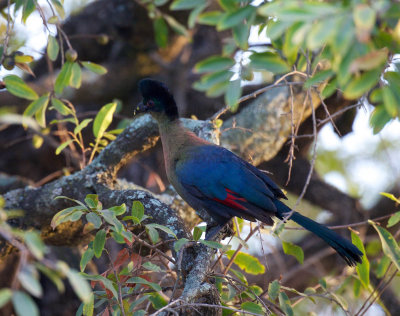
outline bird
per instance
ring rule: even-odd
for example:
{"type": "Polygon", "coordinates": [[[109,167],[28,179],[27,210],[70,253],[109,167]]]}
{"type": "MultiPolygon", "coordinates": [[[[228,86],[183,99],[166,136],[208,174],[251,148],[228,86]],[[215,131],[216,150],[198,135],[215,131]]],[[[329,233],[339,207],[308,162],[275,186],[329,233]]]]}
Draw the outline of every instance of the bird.
{"type": "Polygon", "coordinates": [[[157,122],[162,144],[167,178],[177,192],[193,209],[206,211],[212,220],[207,226],[205,240],[212,240],[217,236],[220,230],[236,216],[253,222],[257,220],[269,225],[274,225],[273,217],[283,220],[292,220],[324,241],[330,246],[351,266],[361,263],[363,254],[355,245],[332,230],[293,210],[280,200],[287,198],[280,188],[271,179],[266,173],[241,158],[227,149],[209,142],[199,137],[184,127],[180,122],[176,103],[172,93],[164,83],[150,78],[144,78],[139,83],[139,91],[142,96],[142,100],[133,111],[135,115],[142,113],[149,113],[157,122]]]}

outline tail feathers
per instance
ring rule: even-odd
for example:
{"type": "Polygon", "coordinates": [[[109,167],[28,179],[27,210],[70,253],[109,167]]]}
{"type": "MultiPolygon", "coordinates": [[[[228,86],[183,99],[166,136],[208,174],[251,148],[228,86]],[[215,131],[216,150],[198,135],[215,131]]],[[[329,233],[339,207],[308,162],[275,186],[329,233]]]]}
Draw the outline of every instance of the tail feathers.
{"type": "MultiPolygon", "coordinates": [[[[322,239],[334,249],[335,249],[340,256],[344,259],[349,266],[354,266],[358,263],[362,263],[362,252],[348,240],[342,237],[336,233],[332,230],[314,221],[309,218],[302,215],[297,212],[293,212],[290,219],[316,235],[322,239]]],[[[275,203],[278,211],[278,216],[281,220],[292,210],[281,202],[278,199],[275,203]]]]}

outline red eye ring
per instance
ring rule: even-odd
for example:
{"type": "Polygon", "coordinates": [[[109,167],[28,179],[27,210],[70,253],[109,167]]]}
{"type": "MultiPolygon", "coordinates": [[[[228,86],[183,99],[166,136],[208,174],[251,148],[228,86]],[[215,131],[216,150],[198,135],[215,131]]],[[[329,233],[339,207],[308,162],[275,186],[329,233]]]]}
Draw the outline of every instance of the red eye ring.
{"type": "Polygon", "coordinates": [[[149,100],[147,103],[148,108],[149,107],[153,107],[154,105],[154,101],[153,100],[149,100]]]}

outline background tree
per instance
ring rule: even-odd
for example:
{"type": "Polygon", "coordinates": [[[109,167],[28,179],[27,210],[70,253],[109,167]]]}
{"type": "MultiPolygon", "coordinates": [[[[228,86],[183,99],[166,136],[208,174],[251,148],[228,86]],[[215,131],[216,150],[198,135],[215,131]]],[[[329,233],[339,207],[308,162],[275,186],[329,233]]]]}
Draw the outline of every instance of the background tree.
{"type": "MultiPolygon", "coordinates": [[[[185,0],[169,1],[121,0],[92,2],[65,18],[66,3],[58,1],[0,1],[4,18],[0,52],[2,117],[1,189],[5,200],[0,233],[6,241],[1,245],[2,263],[0,302],[6,315],[13,307],[18,315],[37,314],[37,304],[42,314],[54,314],[54,308],[75,294],[60,296],[46,280],[51,279],[59,291],[66,277],[83,303],[79,311],[89,315],[93,313],[154,314],[179,313],[226,314],[245,309],[249,313],[299,314],[314,310],[363,315],[376,301],[387,314],[399,310],[395,279],[400,265],[400,251],[397,243],[399,214],[395,212],[399,187],[387,188],[392,192],[367,210],[360,205],[358,198],[342,192],[325,182],[319,173],[336,161],[331,155],[317,154],[318,133],[325,124],[332,124],[340,136],[351,133],[356,110],[362,106],[374,109],[369,120],[375,134],[399,115],[399,71],[396,62],[400,39],[399,4],[389,1],[284,1],[258,2],[227,0],[213,1],[185,0]],[[167,186],[155,122],[146,116],[131,120],[133,107],[139,100],[137,81],[148,76],[167,82],[175,96],[182,116],[194,116],[199,119],[184,122],[197,133],[220,143],[261,168],[272,171],[271,177],[292,194],[294,207],[316,215],[322,208],[334,214],[330,223],[344,233],[351,226],[353,241],[361,248],[364,241],[368,259],[355,270],[344,269],[344,264],[321,242],[309,236],[300,239],[279,221],[271,230],[237,220],[233,226],[237,233],[231,248],[201,240],[202,228],[194,228],[200,220],[167,186]],[[48,40],[42,53],[34,62],[14,25],[26,21],[35,14],[40,16],[48,40]],[[263,252],[247,254],[246,243],[254,244],[254,235],[263,252]],[[264,234],[271,234],[284,241],[266,243],[264,234]],[[44,247],[35,231],[40,231],[40,236],[50,248],[44,247]],[[98,291],[92,294],[85,279],[98,291]],[[16,209],[25,211],[23,216],[13,213],[16,209]],[[89,274],[79,274],[72,268],[84,270],[89,274]],[[163,195],[156,197],[143,187],[163,195]],[[298,203],[304,199],[315,206],[298,203]],[[55,261],[65,259],[70,266],[55,261]],[[24,291],[35,297],[36,304],[24,291]],[[189,240],[200,240],[195,246],[189,240]],[[26,74],[15,72],[20,67],[26,74]]],[[[68,315],[76,312],[80,304],[77,300],[62,312],[68,315]]]]}

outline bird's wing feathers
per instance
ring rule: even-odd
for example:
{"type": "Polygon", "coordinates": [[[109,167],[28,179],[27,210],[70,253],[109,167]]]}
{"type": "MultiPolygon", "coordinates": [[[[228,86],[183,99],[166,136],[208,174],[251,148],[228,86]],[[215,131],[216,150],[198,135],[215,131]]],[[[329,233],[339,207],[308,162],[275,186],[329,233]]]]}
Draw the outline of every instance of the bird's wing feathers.
{"type": "Polygon", "coordinates": [[[246,213],[257,218],[259,217],[251,211],[249,206],[253,205],[259,211],[261,209],[269,213],[275,213],[276,209],[272,201],[278,197],[274,191],[280,188],[271,186],[269,182],[273,183],[272,180],[265,182],[266,175],[261,176],[255,173],[255,170],[261,173],[257,168],[252,169],[242,160],[229,151],[221,147],[210,145],[194,146],[187,150],[182,160],[179,161],[176,166],[176,174],[179,182],[194,195],[199,198],[212,200],[236,210],[240,210],[242,214],[246,213]]]}

